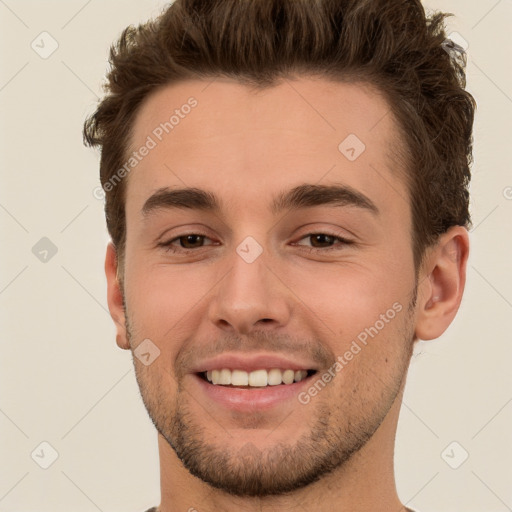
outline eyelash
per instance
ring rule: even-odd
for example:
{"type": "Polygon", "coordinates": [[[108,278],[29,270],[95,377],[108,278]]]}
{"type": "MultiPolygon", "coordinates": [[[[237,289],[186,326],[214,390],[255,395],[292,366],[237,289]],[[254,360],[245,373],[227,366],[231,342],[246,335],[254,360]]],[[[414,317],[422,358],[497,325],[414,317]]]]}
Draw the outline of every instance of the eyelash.
{"type": "MultiPolygon", "coordinates": [[[[165,251],[173,253],[188,252],[204,248],[205,246],[190,249],[181,247],[178,248],[172,245],[173,243],[189,236],[194,236],[206,238],[210,238],[206,235],[201,233],[187,233],[174,238],[166,242],[159,243],[158,246],[163,248],[165,251]]],[[[340,242],[342,246],[352,245],[354,242],[332,233],[324,232],[312,232],[314,233],[309,233],[303,236],[299,241],[315,236],[322,235],[332,238],[336,241],[340,242]]],[[[304,250],[308,252],[324,252],[336,250],[342,250],[342,248],[335,245],[325,248],[307,247],[296,243],[293,245],[299,245],[304,250]]],[[[209,245],[215,245],[214,243],[209,245]]]]}
{"type": "Polygon", "coordinates": [[[336,242],[341,243],[338,245],[333,245],[329,247],[321,248],[312,247],[300,245],[300,247],[308,252],[325,252],[330,251],[343,250],[343,246],[347,246],[353,244],[354,242],[333,233],[323,232],[312,232],[314,233],[309,233],[303,236],[299,241],[312,237],[320,235],[324,235],[331,238],[336,242]]]}

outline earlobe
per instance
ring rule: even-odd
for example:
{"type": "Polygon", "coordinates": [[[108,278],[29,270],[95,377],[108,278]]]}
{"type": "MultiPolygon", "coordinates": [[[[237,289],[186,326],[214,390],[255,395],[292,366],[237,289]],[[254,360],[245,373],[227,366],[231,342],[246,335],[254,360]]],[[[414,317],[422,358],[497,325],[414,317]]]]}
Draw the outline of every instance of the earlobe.
{"type": "Polygon", "coordinates": [[[469,252],[469,238],[467,230],[461,226],[454,226],[440,236],[438,244],[431,249],[425,259],[423,267],[420,273],[420,295],[421,299],[418,304],[418,313],[415,333],[418,339],[428,340],[437,338],[446,330],[453,320],[457,312],[461,302],[465,285],[467,260],[469,252]]]}
{"type": "Polygon", "coordinates": [[[118,276],[118,263],[116,249],[111,241],[107,246],[105,262],[105,271],[107,282],[107,298],[109,310],[116,327],[116,342],[119,347],[123,349],[130,349],[129,341],[127,336],[125,315],[122,292],[118,276]]]}

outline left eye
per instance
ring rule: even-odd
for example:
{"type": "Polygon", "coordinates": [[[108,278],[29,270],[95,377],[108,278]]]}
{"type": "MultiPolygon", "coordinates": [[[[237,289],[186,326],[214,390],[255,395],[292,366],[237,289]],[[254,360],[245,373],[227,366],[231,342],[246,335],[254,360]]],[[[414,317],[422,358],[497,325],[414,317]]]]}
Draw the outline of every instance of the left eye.
{"type": "MultiPolygon", "coordinates": [[[[310,239],[311,245],[306,247],[313,249],[336,249],[335,242],[341,242],[337,245],[347,245],[353,242],[340,237],[335,235],[331,235],[326,233],[310,233],[302,238],[300,241],[310,239]]],[[[303,244],[298,242],[297,244],[302,246],[306,244],[303,244]]]]}

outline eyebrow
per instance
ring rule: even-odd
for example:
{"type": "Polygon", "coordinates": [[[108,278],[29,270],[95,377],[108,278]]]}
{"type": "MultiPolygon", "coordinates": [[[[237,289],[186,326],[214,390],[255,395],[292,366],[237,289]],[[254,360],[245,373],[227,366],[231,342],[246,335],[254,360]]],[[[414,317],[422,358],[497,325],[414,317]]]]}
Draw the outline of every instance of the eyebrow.
{"type": "MultiPolygon", "coordinates": [[[[320,206],[351,206],[366,210],[375,215],[380,214],[377,206],[365,195],[349,186],[343,185],[322,185],[304,184],[293,188],[288,191],[282,192],[275,197],[271,204],[271,210],[274,216],[285,210],[306,208],[320,206]]],[[[192,209],[211,212],[219,212],[221,208],[221,202],[213,193],[197,188],[191,188],[171,189],[166,187],[159,189],[146,200],[141,210],[144,217],[161,210],[177,208],[182,209],[192,209]]]]}
{"type": "Polygon", "coordinates": [[[284,210],[305,208],[319,206],[351,206],[367,210],[373,214],[378,215],[379,211],[376,205],[365,195],[349,186],[343,185],[320,185],[304,184],[282,193],[275,198],[272,203],[271,209],[274,214],[277,214],[284,210]]]}

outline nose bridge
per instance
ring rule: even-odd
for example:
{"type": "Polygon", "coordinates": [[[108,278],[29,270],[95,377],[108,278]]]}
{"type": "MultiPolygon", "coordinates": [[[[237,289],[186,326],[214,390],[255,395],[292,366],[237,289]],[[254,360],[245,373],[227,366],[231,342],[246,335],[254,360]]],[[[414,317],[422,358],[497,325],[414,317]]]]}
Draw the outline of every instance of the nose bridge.
{"type": "Polygon", "coordinates": [[[285,325],[288,321],[290,314],[289,298],[279,281],[270,268],[269,254],[253,237],[247,237],[236,248],[230,256],[228,264],[231,268],[219,284],[210,304],[210,320],[220,328],[233,329],[242,333],[248,332],[252,329],[271,325],[275,327],[285,325]]]}

